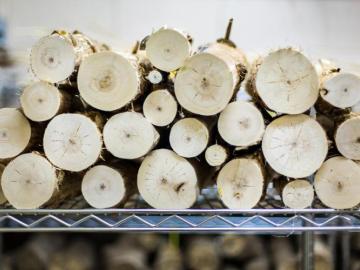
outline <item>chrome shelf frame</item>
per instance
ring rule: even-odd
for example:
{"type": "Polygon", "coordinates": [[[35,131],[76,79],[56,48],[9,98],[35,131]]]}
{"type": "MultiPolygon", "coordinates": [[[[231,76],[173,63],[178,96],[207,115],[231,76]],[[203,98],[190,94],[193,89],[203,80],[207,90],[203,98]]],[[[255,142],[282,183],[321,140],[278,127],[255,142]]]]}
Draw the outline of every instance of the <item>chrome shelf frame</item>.
{"type": "Polygon", "coordinates": [[[192,232],[204,232],[209,233],[228,232],[264,234],[285,234],[300,233],[308,231],[315,232],[345,231],[350,232],[360,232],[360,210],[341,211],[330,209],[306,209],[302,210],[284,209],[255,209],[245,210],[211,209],[168,210],[148,209],[55,209],[24,210],[0,209],[0,232],[43,232],[47,231],[90,232],[192,232]]]}

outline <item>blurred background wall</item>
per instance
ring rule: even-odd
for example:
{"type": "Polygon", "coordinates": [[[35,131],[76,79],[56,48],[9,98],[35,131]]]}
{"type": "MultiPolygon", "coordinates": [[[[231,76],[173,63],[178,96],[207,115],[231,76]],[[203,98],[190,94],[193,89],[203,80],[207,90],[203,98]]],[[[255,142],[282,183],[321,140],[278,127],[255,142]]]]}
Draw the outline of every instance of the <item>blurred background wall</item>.
{"type": "Polygon", "coordinates": [[[230,17],[234,17],[234,24],[232,38],[239,46],[249,53],[260,53],[282,46],[293,46],[300,47],[310,56],[314,58],[328,58],[342,63],[341,65],[360,72],[360,1],[354,0],[185,0],[178,1],[164,0],[53,0],[0,0],[0,16],[6,21],[8,33],[6,44],[17,57],[27,62],[28,50],[37,38],[48,33],[53,29],[80,30],[92,37],[107,42],[114,47],[121,49],[129,49],[134,41],[142,38],[154,29],[165,24],[188,31],[194,38],[196,45],[214,40],[223,34],[227,21],[230,17]]]}

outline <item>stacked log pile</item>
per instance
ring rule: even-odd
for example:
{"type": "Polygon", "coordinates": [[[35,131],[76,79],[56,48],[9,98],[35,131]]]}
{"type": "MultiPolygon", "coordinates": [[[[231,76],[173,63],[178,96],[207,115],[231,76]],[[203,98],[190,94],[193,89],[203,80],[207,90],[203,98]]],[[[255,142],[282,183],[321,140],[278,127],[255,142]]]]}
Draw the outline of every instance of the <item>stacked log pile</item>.
{"type": "Polygon", "coordinates": [[[32,48],[30,59],[32,71],[39,80],[30,84],[23,91],[20,98],[21,109],[0,108],[0,160],[3,168],[1,184],[5,199],[15,208],[24,209],[44,207],[54,207],[82,194],[90,206],[97,208],[121,207],[131,195],[138,192],[150,206],[162,209],[186,209],[194,204],[201,189],[217,184],[219,196],[225,206],[234,209],[252,208],[265,198],[267,186],[271,180],[277,186],[285,206],[293,208],[311,207],[315,192],[325,206],[340,209],[356,207],[360,202],[360,168],[356,162],[360,159],[360,117],[354,108],[360,100],[360,77],[343,71],[324,60],[315,66],[302,52],[293,48],[284,48],[271,52],[249,64],[244,53],[230,39],[231,19],[225,37],[196,49],[192,45],[192,37],[180,30],[164,27],[152,33],[137,44],[131,53],[119,53],[79,32],[56,31],[38,41],[32,48]],[[245,88],[250,100],[244,101],[237,98],[238,90],[245,88]],[[308,179],[315,174],[314,182],[308,179]]]}
{"type": "MultiPolygon", "coordinates": [[[[19,237],[18,245],[14,247],[14,237],[5,240],[5,248],[8,244],[6,240],[12,241],[12,248],[6,249],[0,264],[5,269],[29,270],[33,269],[40,270],[47,269],[56,270],[60,269],[75,270],[109,269],[164,270],[172,269],[177,270],[187,269],[198,270],[239,269],[254,270],[287,269],[299,269],[301,265],[300,251],[297,244],[297,236],[278,238],[263,236],[244,236],[232,234],[217,236],[202,236],[183,235],[175,237],[157,234],[130,234],[117,237],[110,235],[100,237],[78,236],[66,236],[55,234],[37,234],[30,238],[19,237]]],[[[314,244],[314,269],[336,269],[330,247],[326,243],[326,238],[316,237],[314,244]]],[[[355,270],[358,263],[356,255],[359,249],[353,244],[354,265],[351,269],[355,270]]]]}

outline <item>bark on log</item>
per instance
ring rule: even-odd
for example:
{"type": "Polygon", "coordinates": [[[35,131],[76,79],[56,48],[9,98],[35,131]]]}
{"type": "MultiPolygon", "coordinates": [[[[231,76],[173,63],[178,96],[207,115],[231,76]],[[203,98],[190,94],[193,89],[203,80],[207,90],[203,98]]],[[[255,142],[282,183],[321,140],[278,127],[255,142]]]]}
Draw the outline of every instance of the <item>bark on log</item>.
{"type": "Polygon", "coordinates": [[[34,133],[31,127],[30,123],[20,111],[14,108],[2,108],[0,111],[0,160],[5,161],[18,155],[24,151],[32,145],[32,138],[34,137],[34,133]]]}
{"type": "Polygon", "coordinates": [[[77,79],[78,87],[81,96],[88,104],[97,109],[104,111],[112,111],[120,109],[127,105],[137,98],[144,90],[145,85],[145,81],[142,68],[136,56],[132,55],[119,54],[111,51],[102,52],[96,53],[88,57],[81,63],[77,79]]]}
{"type": "Polygon", "coordinates": [[[229,156],[229,152],[228,151],[224,146],[218,144],[214,144],[212,145],[207,147],[206,151],[205,152],[205,159],[208,164],[213,167],[218,167],[225,163],[229,156]]]}
{"type": "Polygon", "coordinates": [[[200,52],[189,58],[178,72],[175,78],[175,82],[174,86],[177,99],[181,106],[188,111],[192,113],[207,116],[214,115],[222,111],[234,96],[235,96],[240,84],[243,80],[247,71],[246,67],[247,63],[244,54],[240,51],[225,44],[216,43],[204,48],[200,52]]]}
{"type": "Polygon", "coordinates": [[[302,114],[298,115],[289,115],[283,116],[273,121],[266,128],[262,143],[262,149],[266,160],[275,171],[288,177],[297,178],[307,177],[316,171],[321,165],[325,159],[328,151],[328,143],[325,132],[319,123],[307,115],[302,114]]]}
{"type": "Polygon", "coordinates": [[[163,71],[170,72],[178,69],[183,66],[185,62],[190,56],[192,51],[191,44],[188,36],[179,30],[163,27],[158,30],[152,33],[148,38],[146,42],[146,54],[150,61],[152,65],[159,69],[163,71]]]}
{"type": "Polygon", "coordinates": [[[83,60],[83,59],[97,51],[109,49],[106,46],[98,44],[82,34],[78,32],[69,33],[64,31],[54,31],[51,35],[43,37],[32,47],[30,58],[30,62],[33,73],[41,80],[53,83],[57,83],[63,81],[71,76],[83,60]]]}
{"type": "Polygon", "coordinates": [[[157,90],[150,93],[146,98],[143,104],[143,112],[146,119],[151,123],[156,126],[162,127],[171,124],[174,120],[177,114],[178,107],[175,98],[171,95],[169,91],[165,89],[160,89],[162,90],[157,90]]]}
{"type": "Polygon", "coordinates": [[[360,202],[360,181],[358,176],[360,175],[360,166],[353,161],[340,156],[337,156],[329,159],[322,165],[315,175],[314,186],[317,195],[321,202],[328,207],[338,209],[346,209],[356,207],[360,202]]]}
{"type": "Polygon", "coordinates": [[[26,117],[33,121],[38,122],[46,121],[52,118],[57,115],[65,112],[69,110],[71,103],[70,97],[68,94],[49,83],[42,81],[33,83],[25,88],[20,97],[20,103],[23,111],[26,117]]]}
{"type": "Polygon", "coordinates": [[[65,175],[64,172],[58,170],[44,157],[36,153],[27,153],[19,156],[12,160],[5,168],[1,178],[1,185],[5,196],[10,204],[17,209],[35,209],[45,205],[55,208],[59,205],[59,203],[76,194],[80,191],[80,182],[73,179],[64,179],[65,175]]]}
{"type": "Polygon", "coordinates": [[[110,118],[104,126],[103,134],[105,147],[110,153],[116,157],[124,159],[137,159],[143,157],[155,147],[159,140],[159,134],[152,124],[148,122],[142,114],[135,112],[124,112],[115,115],[110,118]]]}
{"type": "Polygon", "coordinates": [[[163,209],[185,209],[191,207],[194,203],[198,194],[197,175],[193,166],[185,159],[179,156],[171,150],[163,149],[159,149],[153,151],[145,157],[139,169],[137,177],[137,184],[141,195],[146,202],[154,208],[163,209]]]}
{"type": "Polygon", "coordinates": [[[355,160],[360,160],[360,114],[350,114],[342,117],[342,118],[337,124],[334,135],[334,140],[337,148],[342,155],[347,158],[355,160]]]}
{"type": "Polygon", "coordinates": [[[67,113],[65,114],[60,114],[52,119],[45,130],[43,141],[43,145],[46,156],[55,166],[65,170],[77,172],[84,170],[89,167],[97,161],[101,155],[102,145],[101,134],[99,128],[100,122],[100,118],[93,119],[99,122],[96,122],[90,119],[91,115],[87,116],[80,114],[67,113]]]}
{"type": "Polygon", "coordinates": [[[225,109],[221,112],[218,121],[218,131],[220,135],[225,141],[231,145],[239,147],[246,148],[252,145],[258,144],[261,140],[265,130],[265,126],[263,117],[260,111],[252,104],[248,102],[242,101],[236,101],[227,105],[225,109]]]}
{"type": "Polygon", "coordinates": [[[323,128],[326,132],[327,137],[331,139],[333,139],[335,128],[335,122],[334,118],[329,116],[330,115],[325,115],[317,112],[316,115],[316,120],[323,128]]]}
{"type": "Polygon", "coordinates": [[[258,157],[248,157],[246,158],[236,158],[228,162],[220,171],[217,177],[217,184],[219,196],[223,203],[230,209],[246,209],[255,207],[258,203],[263,195],[265,183],[264,166],[258,157]]]}
{"type": "Polygon", "coordinates": [[[268,109],[278,113],[295,114],[303,113],[312,107],[315,103],[319,95],[319,79],[316,71],[314,67],[311,63],[303,54],[292,48],[278,50],[271,53],[263,59],[258,59],[253,66],[248,80],[247,87],[248,92],[259,102],[267,107],[268,109]]]}
{"type": "Polygon", "coordinates": [[[171,128],[169,138],[170,144],[173,150],[179,155],[183,157],[190,158],[195,157],[201,154],[206,148],[208,144],[210,135],[207,125],[203,122],[196,118],[185,118],[176,122],[171,128]]]}
{"type": "Polygon", "coordinates": [[[94,208],[108,208],[117,206],[124,203],[126,199],[134,193],[134,188],[131,188],[131,182],[136,181],[136,171],[132,168],[130,164],[126,164],[126,166],[114,166],[98,165],[89,169],[84,176],[82,182],[82,193],[86,201],[94,208]]]}

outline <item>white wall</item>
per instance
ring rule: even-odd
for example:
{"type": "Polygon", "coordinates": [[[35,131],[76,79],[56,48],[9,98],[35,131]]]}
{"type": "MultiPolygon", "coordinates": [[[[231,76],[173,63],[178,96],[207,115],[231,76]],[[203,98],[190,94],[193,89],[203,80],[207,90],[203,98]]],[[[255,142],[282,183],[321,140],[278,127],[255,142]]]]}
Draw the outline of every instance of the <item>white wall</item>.
{"type": "Polygon", "coordinates": [[[234,24],[232,38],[237,44],[247,52],[264,52],[271,49],[290,45],[300,47],[313,58],[324,57],[340,61],[342,65],[349,66],[360,71],[360,1],[354,0],[244,0],[95,0],[0,0],[0,15],[5,17],[8,21],[9,33],[8,45],[19,55],[27,55],[27,50],[38,37],[58,28],[70,30],[77,29],[95,38],[109,43],[117,48],[129,48],[134,41],[145,36],[153,29],[165,24],[186,30],[194,37],[196,44],[214,40],[223,34],[228,18],[234,17],[234,24]]]}

